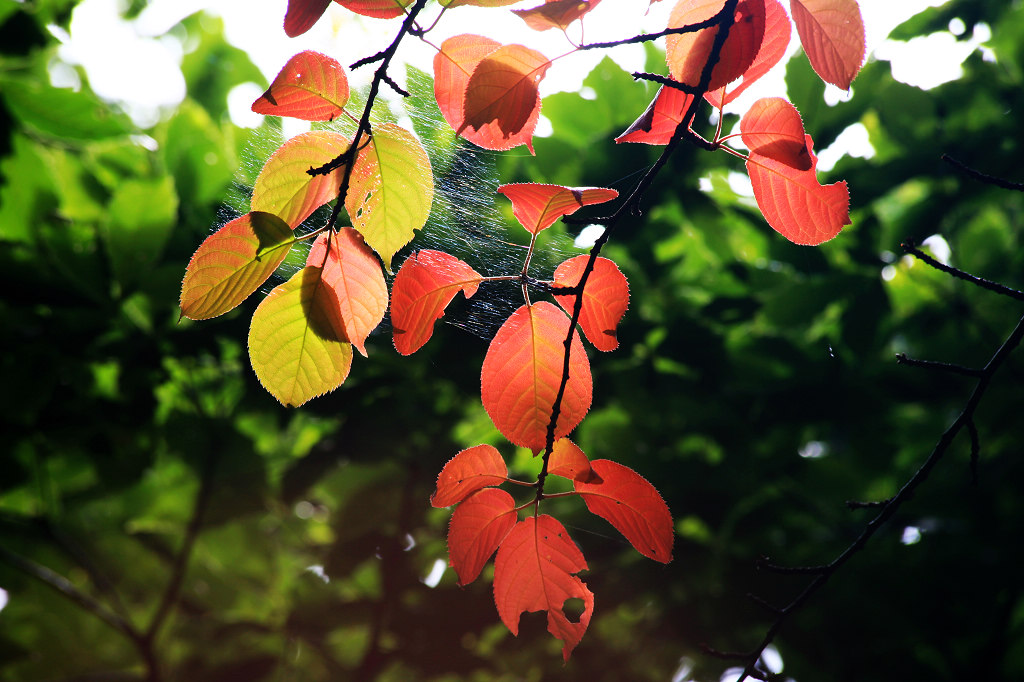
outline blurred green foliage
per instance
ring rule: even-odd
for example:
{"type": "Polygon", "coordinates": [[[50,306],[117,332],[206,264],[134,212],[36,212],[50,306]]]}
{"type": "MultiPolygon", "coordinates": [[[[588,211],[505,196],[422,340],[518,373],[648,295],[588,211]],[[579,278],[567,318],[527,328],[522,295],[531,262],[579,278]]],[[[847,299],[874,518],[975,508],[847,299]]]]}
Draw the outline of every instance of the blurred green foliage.
{"type": "MultiPolygon", "coordinates": [[[[965,62],[962,78],[926,92],[892,80],[887,62],[869,61],[847,103],[827,106],[822,85],[799,56],[787,66],[787,88],[821,151],[854,122],[865,126],[876,153],[871,159],[843,158],[828,176],[851,184],[854,224],[821,248],[796,247],[775,235],[729,179],[743,168],[733,157],[682,148],[646,195],[642,215],[622,225],[605,251],[630,278],[632,301],[616,352],[594,358],[596,404],[574,437],[592,458],[611,457],[641,472],[661,490],[676,518],[675,561],[665,567],[644,559],[573,499],[551,501],[590,562],[585,578],[598,599],[590,631],[566,666],[539,613],[525,616],[517,640],[497,620],[487,577],[462,590],[448,570],[433,587],[424,580],[445,557],[446,511],[428,507],[435,475],[456,450],[485,441],[499,444],[518,472],[537,464],[501,443],[478,401],[485,332],[501,319],[501,298],[456,305],[429,345],[411,358],[397,358],[383,329],[344,387],[298,411],[286,411],[261,389],[250,371],[244,342],[254,301],[202,325],[178,319],[177,300],[184,265],[214,223],[231,213],[221,202],[245,195],[243,159],[263,148],[268,132],[236,128],[227,116],[226,91],[260,76],[245,54],[225,42],[218,24],[194,15],[176,29],[188,35],[185,102],[148,131],[89,91],[52,88],[45,70],[55,51],[46,24],[67,25],[72,1],[0,4],[0,271],[4,276],[0,475],[0,586],[9,598],[0,612],[0,678],[7,680],[716,680],[728,664],[701,654],[700,643],[733,650],[755,646],[771,619],[746,593],[784,605],[806,579],[758,573],[759,555],[791,565],[827,563],[857,536],[871,512],[848,510],[844,501],[888,498],[914,472],[967,399],[970,380],[895,365],[894,353],[979,367],[1021,316],[1020,305],[946,276],[900,255],[900,241],[941,235],[954,265],[1016,288],[1024,285],[1024,195],[980,184],[938,161],[943,152],[990,174],[1020,181],[1024,25],[1014,4],[955,1],[925,12],[896,31],[901,39],[945,29],[951,18],[990,25],[993,39],[965,62]],[[93,606],[69,599],[31,575],[45,568],[93,606]]],[[[977,417],[982,450],[976,486],[971,484],[968,443],[960,441],[913,501],[786,626],[778,642],[786,676],[797,680],[1024,679],[1024,582],[1020,577],[1024,516],[1020,360],[1015,358],[996,379],[977,417]]],[[[547,98],[543,110],[555,133],[536,140],[537,157],[480,155],[452,145],[434,161],[442,196],[421,240],[494,265],[519,256],[491,230],[508,213],[492,193],[498,179],[628,188],[659,150],[610,143],[646,106],[654,92],[605,59],[586,79],[588,98],[566,92],[547,98]]],[[[429,82],[412,73],[416,133],[437,145],[453,143],[429,99],[429,82]]]]}

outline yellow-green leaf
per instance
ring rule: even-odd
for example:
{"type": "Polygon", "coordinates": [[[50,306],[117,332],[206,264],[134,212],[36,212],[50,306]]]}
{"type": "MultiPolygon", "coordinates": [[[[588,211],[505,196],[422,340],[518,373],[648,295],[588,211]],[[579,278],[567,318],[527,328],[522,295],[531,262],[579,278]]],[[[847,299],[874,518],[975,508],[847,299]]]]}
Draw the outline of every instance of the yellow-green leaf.
{"type": "Polygon", "coordinates": [[[183,316],[196,320],[212,318],[233,309],[265,282],[281,263],[296,240],[287,224],[275,215],[261,212],[253,212],[240,217],[226,224],[202,243],[189,262],[182,285],[180,304],[183,316]]]}
{"type": "Polygon", "coordinates": [[[322,282],[322,268],[309,266],[298,272],[283,284],[275,288],[257,308],[253,316],[248,341],[250,358],[254,371],[262,385],[285,406],[296,407],[341,385],[349,373],[353,355],[352,346],[345,339],[338,301],[332,289],[322,282]]]}
{"type": "Polygon", "coordinates": [[[310,176],[307,170],[322,166],[348,150],[349,142],[342,134],[326,131],[312,131],[295,136],[284,143],[270,158],[264,166],[254,184],[250,210],[273,213],[294,229],[319,207],[337,198],[345,167],[338,168],[327,175],[310,176]]]}
{"type": "Polygon", "coordinates": [[[364,237],[368,245],[380,255],[389,271],[391,259],[396,252],[412,240],[416,230],[422,228],[429,216],[433,197],[433,180],[430,162],[423,147],[411,133],[396,125],[389,123],[374,127],[372,143],[360,152],[353,169],[345,205],[354,226],[364,237]]]}

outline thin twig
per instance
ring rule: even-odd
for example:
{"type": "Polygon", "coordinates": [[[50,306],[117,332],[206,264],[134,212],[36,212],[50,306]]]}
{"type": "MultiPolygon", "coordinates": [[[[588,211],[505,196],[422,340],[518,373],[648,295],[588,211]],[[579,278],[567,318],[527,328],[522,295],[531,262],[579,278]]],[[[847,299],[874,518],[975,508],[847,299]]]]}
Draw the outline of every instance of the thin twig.
{"type": "Polygon", "coordinates": [[[967,166],[958,160],[952,157],[947,154],[943,154],[940,158],[968,175],[982,182],[1000,187],[1000,188],[1018,191],[1024,191],[1024,183],[1013,182],[1002,178],[986,174],[967,166]]]}
{"type": "Polygon", "coordinates": [[[934,268],[958,278],[999,294],[1004,295],[1019,301],[1024,301],[1024,293],[995,282],[978,277],[944,264],[918,249],[913,241],[909,240],[901,245],[906,252],[914,256],[934,268]]]}
{"type": "Polygon", "coordinates": [[[966,376],[977,377],[981,376],[982,370],[954,364],[932,361],[913,359],[902,353],[896,355],[897,364],[942,371],[966,376]]]}

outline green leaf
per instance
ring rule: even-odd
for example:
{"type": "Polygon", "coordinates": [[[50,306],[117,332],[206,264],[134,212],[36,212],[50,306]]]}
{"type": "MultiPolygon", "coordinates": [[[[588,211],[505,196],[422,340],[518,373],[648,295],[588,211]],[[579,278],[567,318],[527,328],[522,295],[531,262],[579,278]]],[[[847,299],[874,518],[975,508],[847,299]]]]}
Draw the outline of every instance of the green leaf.
{"type": "Polygon", "coordinates": [[[108,207],[108,219],[105,225],[104,236],[108,253],[115,276],[124,286],[133,284],[156,264],[162,253],[176,221],[178,205],[178,198],[172,177],[164,176],[156,179],[127,180],[116,189],[108,207]]]}
{"type": "Polygon", "coordinates": [[[127,115],[114,110],[85,88],[77,92],[70,89],[55,88],[41,81],[5,78],[0,80],[0,92],[12,114],[29,127],[45,135],[64,139],[87,140],[126,135],[134,129],[127,115]]]}

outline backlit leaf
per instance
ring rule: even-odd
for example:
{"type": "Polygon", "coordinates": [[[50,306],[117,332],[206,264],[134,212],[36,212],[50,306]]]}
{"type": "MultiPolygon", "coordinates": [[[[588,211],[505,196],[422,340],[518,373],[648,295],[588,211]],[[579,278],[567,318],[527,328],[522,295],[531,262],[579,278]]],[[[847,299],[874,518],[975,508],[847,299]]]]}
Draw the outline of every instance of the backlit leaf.
{"type": "Polygon", "coordinates": [[[844,90],[848,89],[859,71],[865,56],[865,34],[863,22],[857,0],[791,0],[790,4],[793,20],[796,25],[802,46],[812,66],[821,79],[844,90]]]}
{"type": "Polygon", "coordinates": [[[436,489],[431,498],[431,505],[438,508],[454,505],[461,502],[473,493],[485,487],[498,485],[506,480],[508,474],[506,465],[498,450],[494,446],[483,444],[461,451],[445,464],[437,479],[436,489]]]}
{"type": "Polygon", "coordinates": [[[332,288],[340,306],[340,314],[346,339],[365,357],[365,340],[383,319],[388,303],[387,286],[378,260],[357,231],[349,227],[342,227],[330,240],[330,248],[328,249],[328,234],[324,233],[317,238],[307,258],[306,266],[322,267],[324,284],[332,288]]]}
{"type": "Polygon", "coordinates": [[[662,86],[655,98],[644,113],[622,134],[615,139],[616,143],[630,142],[657,145],[665,145],[670,141],[691,103],[693,96],[671,87],[662,86]]]}
{"type": "Polygon", "coordinates": [[[451,8],[463,6],[490,7],[502,7],[520,2],[522,0],[451,0],[449,3],[444,0],[439,0],[439,4],[451,8]]]}
{"type": "Polygon", "coordinates": [[[341,114],[349,97],[348,81],[343,66],[332,58],[314,51],[304,51],[290,58],[267,90],[252,104],[252,111],[267,115],[286,116],[309,121],[329,121],[341,114]]]}
{"type": "Polygon", "coordinates": [[[633,470],[610,460],[594,460],[589,464],[598,482],[575,481],[574,488],[580,493],[591,512],[607,520],[626,537],[636,550],[645,556],[663,563],[671,562],[674,537],[672,518],[667,506],[653,485],[633,470]]]}
{"type": "Polygon", "coordinates": [[[573,22],[588,13],[598,5],[601,0],[550,0],[544,4],[528,9],[515,9],[511,11],[523,19],[530,28],[540,32],[553,28],[564,30],[573,22]]]}
{"type": "Polygon", "coordinates": [[[285,406],[296,407],[341,385],[349,374],[352,358],[352,346],[345,339],[339,304],[332,289],[323,283],[321,268],[306,267],[272,291],[259,305],[253,315],[248,338],[249,355],[254,371],[263,387],[285,406]]]}
{"type": "Polygon", "coordinates": [[[746,167],[752,183],[755,199],[770,226],[792,242],[804,245],[816,245],[835,237],[844,225],[850,224],[849,211],[849,193],[845,180],[823,187],[817,180],[816,168],[817,158],[813,151],[813,140],[807,134],[806,139],[810,162],[808,170],[800,170],[772,158],[754,153],[749,155],[746,167]]]}
{"type": "Polygon", "coordinates": [[[764,36],[761,46],[751,65],[743,74],[739,83],[723,95],[721,89],[706,92],[705,97],[713,106],[720,108],[731,102],[778,63],[785,54],[789,44],[792,32],[790,19],[779,0],[764,0],[766,9],[764,36]]]}
{"type": "Polygon", "coordinates": [[[240,217],[226,224],[204,241],[193,255],[187,267],[182,286],[180,304],[183,316],[196,320],[212,318],[233,309],[265,282],[286,257],[295,239],[290,227],[276,216],[268,213],[254,212],[240,217]]]}
{"type": "MultiPolygon", "coordinates": [[[[600,351],[611,351],[618,347],[616,328],[629,306],[629,290],[626,278],[612,261],[599,256],[584,288],[582,307],[578,321],[586,337],[600,351]]],[[[589,259],[589,255],[579,255],[563,262],[555,269],[554,284],[559,286],[574,287],[579,283],[589,259]]],[[[555,295],[556,302],[571,315],[577,297],[573,295],[555,295]]]]}
{"type": "Polygon", "coordinates": [[[380,255],[389,271],[391,260],[395,253],[412,240],[416,231],[426,223],[432,206],[434,189],[431,165],[424,148],[412,134],[396,124],[386,123],[374,127],[372,142],[360,151],[352,172],[345,205],[354,226],[363,236],[370,247],[380,255]]]}
{"type": "Polygon", "coordinates": [[[577,445],[567,438],[562,438],[555,442],[549,461],[548,470],[549,474],[560,476],[576,481],[590,481],[595,479],[588,457],[577,445]]]}
{"type": "Polygon", "coordinates": [[[513,183],[498,187],[497,191],[511,200],[513,205],[513,213],[519,222],[532,234],[536,234],[545,229],[563,216],[572,214],[584,206],[607,202],[617,197],[619,193],[614,189],[589,187],[573,188],[556,185],[533,183],[513,183]]]}
{"type": "Polygon", "coordinates": [[[327,175],[311,176],[306,172],[311,168],[321,166],[348,150],[349,142],[345,137],[337,133],[326,131],[313,131],[300,134],[287,140],[268,160],[254,183],[250,210],[274,213],[294,229],[299,225],[320,206],[337,198],[344,172],[344,166],[327,175]]]}
{"type": "Polygon", "coordinates": [[[422,347],[431,337],[435,322],[443,316],[444,310],[460,290],[468,299],[475,294],[483,278],[466,263],[446,253],[432,250],[421,250],[411,255],[403,264],[396,276],[392,288],[391,320],[393,328],[395,349],[401,354],[408,355],[422,347]]]}
{"type": "Polygon", "coordinates": [[[459,585],[467,585],[474,580],[516,523],[515,500],[505,491],[495,488],[487,488],[475,492],[455,509],[450,520],[448,536],[449,562],[456,572],[459,585]]]}
{"type": "MultiPolygon", "coordinates": [[[[564,342],[569,332],[569,318],[550,302],[539,302],[529,306],[522,306],[505,321],[491,342],[484,360],[481,376],[482,402],[495,425],[510,442],[538,452],[544,448],[548,424],[551,418],[554,401],[561,380],[564,354],[564,342]]],[[[569,377],[554,435],[556,440],[567,434],[578,425],[590,407],[592,398],[592,380],[589,361],[578,335],[574,334],[571,343],[569,377]]]]}
{"type": "Polygon", "coordinates": [[[582,554],[560,522],[548,515],[527,518],[515,525],[501,544],[495,561],[494,592],[496,605],[501,619],[513,634],[517,636],[520,617],[523,612],[547,611],[548,632],[563,642],[563,658],[567,661],[588,627],[593,612],[594,602],[593,594],[579,578],[573,574],[589,568],[582,554]],[[584,607],[577,623],[570,620],[564,612],[564,604],[571,599],[582,599],[584,607]]]}
{"type": "Polygon", "coordinates": [[[744,115],[741,121],[741,133],[743,142],[753,153],[771,158],[799,170],[810,169],[811,161],[802,121],[799,113],[793,105],[784,99],[776,97],[758,99],[744,115]]]}
{"type": "Polygon", "coordinates": [[[308,31],[319,19],[324,14],[331,0],[289,0],[284,21],[284,31],[290,37],[296,37],[308,31]]]}
{"type": "MultiPolygon", "coordinates": [[[[720,58],[713,70],[708,90],[716,90],[738,78],[751,66],[763,40],[765,27],[765,0],[740,0],[735,11],[735,22],[731,27],[720,54],[720,58]]],[[[694,86],[699,84],[702,72],[711,52],[715,36],[719,30],[718,26],[694,32],[666,36],[666,59],[673,79],[694,86]]],[[[724,7],[724,0],[679,0],[671,12],[668,25],[672,27],[680,27],[699,23],[713,18],[724,7]]]]}
{"type": "Polygon", "coordinates": [[[388,19],[401,16],[405,13],[405,7],[412,4],[412,0],[405,0],[404,2],[400,0],[333,0],[351,11],[361,15],[375,18],[388,19]]]}

